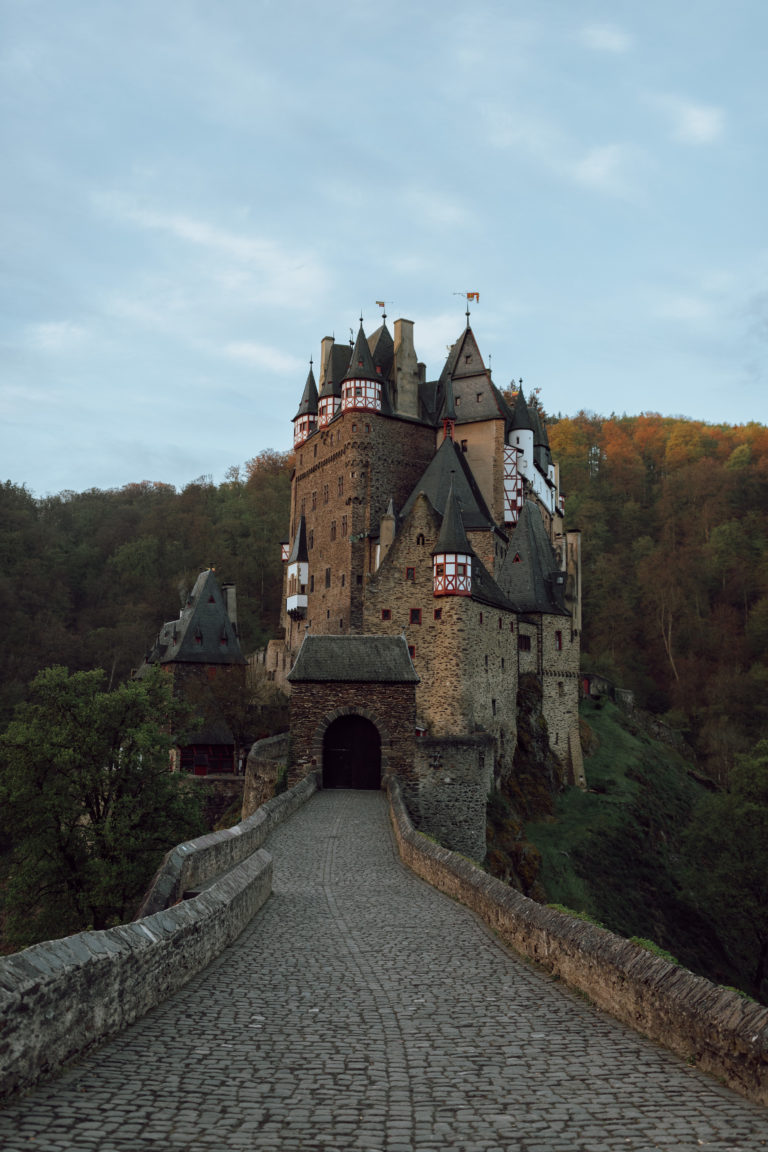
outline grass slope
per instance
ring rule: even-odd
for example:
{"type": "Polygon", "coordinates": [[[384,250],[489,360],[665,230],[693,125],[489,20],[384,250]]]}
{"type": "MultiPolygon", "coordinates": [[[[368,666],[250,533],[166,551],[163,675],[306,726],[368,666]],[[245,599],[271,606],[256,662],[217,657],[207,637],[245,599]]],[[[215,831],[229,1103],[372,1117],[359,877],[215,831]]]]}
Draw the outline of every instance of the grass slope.
{"type": "Polygon", "coordinates": [[[587,914],[624,937],[638,936],[651,940],[680,960],[685,966],[720,983],[734,984],[738,980],[711,926],[696,907],[685,859],[683,836],[702,786],[691,777],[685,760],[667,746],[651,739],[610,701],[583,701],[581,719],[590,751],[585,761],[588,791],[569,788],[556,800],[553,818],[525,824],[525,835],[542,857],[538,879],[548,900],[587,914]]]}

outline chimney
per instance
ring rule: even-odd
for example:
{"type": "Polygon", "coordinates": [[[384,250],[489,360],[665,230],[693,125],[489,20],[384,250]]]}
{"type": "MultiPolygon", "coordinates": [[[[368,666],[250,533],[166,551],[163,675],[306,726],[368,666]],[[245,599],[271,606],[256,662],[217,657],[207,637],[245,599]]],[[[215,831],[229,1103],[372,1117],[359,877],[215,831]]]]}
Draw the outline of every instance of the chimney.
{"type": "Polygon", "coordinates": [[[227,612],[235,633],[235,635],[239,635],[237,619],[236,584],[229,583],[221,586],[227,612]]]}
{"type": "Polygon", "coordinates": [[[399,319],[394,322],[394,367],[398,414],[418,418],[419,412],[419,383],[420,373],[414,346],[413,335],[414,321],[399,319]]]}
{"type": "Polygon", "coordinates": [[[320,372],[318,378],[318,385],[325,379],[326,371],[330,355],[334,342],[334,337],[326,337],[321,340],[321,357],[320,372]]]}

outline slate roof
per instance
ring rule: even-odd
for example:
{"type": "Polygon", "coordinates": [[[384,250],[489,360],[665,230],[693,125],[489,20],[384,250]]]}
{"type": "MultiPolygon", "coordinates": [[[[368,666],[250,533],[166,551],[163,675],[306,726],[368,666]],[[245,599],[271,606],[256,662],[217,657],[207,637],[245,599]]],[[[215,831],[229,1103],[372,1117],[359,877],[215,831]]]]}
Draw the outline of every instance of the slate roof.
{"type": "Polygon", "coordinates": [[[394,359],[394,343],[385,322],[367,339],[375,368],[380,368],[382,376],[387,380],[391,378],[394,359]]]}
{"type": "Polygon", "coordinates": [[[177,619],[164,624],[153,648],[146,658],[146,665],[158,663],[245,664],[236,632],[230,620],[221,590],[213,570],[209,569],[200,573],[185,606],[177,619]]]}
{"type": "Polygon", "coordinates": [[[561,573],[542,518],[537,506],[531,501],[526,501],[510,538],[509,547],[498,578],[500,587],[513,603],[518,611],[569,616],[564,606],[561,588],[554,579],[561,573]]]}
{"type": "Polygon", "coordinates": [[[522,386],[521,384],[518,391],[515,404],[511,428],[515,430],[526,430],[535,431],[530,411],[524,397],[522,386]]]}
{"type": "Polygon", "coordinates": [[[288,560],[289,564],[300,562],[308,563],[308,553],[306,532],[305,517],[301,515],[296,533],[288,560]]]}
{"type": "Polygon", "coordinates": [[[490,606],[508,611],[517,611],[516,607],[488,571],[477,556],[473,552],[471,563],[471,599],[490,606]]]}
{"type": "Polygon", "coordinates": [[[377,373],[368,343],[361,323],[345,376],[345,379],[369,379],[381,381],[381,375],[377,373]]]}
{"type": "Polygon", "coordinates": [[[309,414],[313,415],[317,415],[318,411],[318,393],[312,368],[311,365],[309,371],[304,390],[299,407],[294,420],[298,419],[300,416],[309,414]]]}
{"type": "Polygon", "coordinates": [[[457,553],[470,554],[472,550],[466,535],[462,520],[459,506],[454,494],[453,479],[451,479],[451,484],[446,502],[442,523],[436,544],[432,554],[457,553]]]}
{"type": "Polygon", "coordinates": [[[322,399],[331,396],[341,397],[341,383],[346,373],[351,357],[352,350],[348,345],[334,343],[331,347],[326,364],[319,394],[322,399]]]}
{"type": "Polygon", "coordinates": [[[413,666],[404,636],[367,635],[363,636],[315,636],[306,634],[295,663],[287,678],[291,683],[336,681],[359,682],[417,683],[419,679],[413,666]]]}
{"type": "Polygon", "coordinates": [[[485,365],[471,327],[468,326],[452,347],[437,385],[437,414],[440,420],[446,417],[446,411],[448,382],[451,381],[455,418],[458,424],[502,418],[507,420],[509,412],[501,394],[492,382],[490,373],[485,365]]]}
{"type": "Polygon", "coordinates": [[[454,494],[460,506],[463,525],[465,530],[494,528],[493,520],[464,455],[450,437],[445,437],[402,509],[402,518],[407,515],[420,492],[425,494],[436,511],[444,515],[449,492],[453,483],[454,494]]]}

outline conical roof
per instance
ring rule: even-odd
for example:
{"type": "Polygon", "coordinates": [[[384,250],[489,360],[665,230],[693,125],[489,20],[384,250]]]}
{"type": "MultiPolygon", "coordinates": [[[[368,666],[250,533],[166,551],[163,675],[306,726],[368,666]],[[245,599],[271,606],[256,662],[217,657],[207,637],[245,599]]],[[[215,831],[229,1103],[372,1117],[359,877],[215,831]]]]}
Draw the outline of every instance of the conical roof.
{"type": "Polygon", "coordinates": [[[562,575],[539,510],[534,502],[526,500],[510,539],[508,550],[498,577],[498,584],[519,611],[560,615],[568,615],[562,599],[562,586],[558,582],[562,575]]]}
{"type": "Polygon", "coordinates": [[[288,564],[299,563],[308,563],[308,554],[306,530],[305,517],[301,515],[288,560],[288,564]]]}
{"type": "Polygon", "coordinates": [[[520,384],[516,400],[512,422],[511,429],[521,431],[525,430],[534,431],[534,426],[529,409],[524,397],[522,384],[520,384]]]}
{"type": "Polygon", "coordinates": [[[361,322],[357,338],[344,379],[369,379],[380,381],[382,376],[377,373],[368,343],[361,322]]]}
{"type": "Polygon", "coordinates": [[[463,525],[459,504],[454,493],[453,478],[452,478],[443,516],[443,520],[435,547],[432,554],[460,553],[467,554],[473,553],[463,525]]]}
{"type": "Polygon", "coordinates": [[[311,364],[309,371],[301,401],[297,412],[294,421],[304,415],[317,415],[318,409],[318,394],[312,367],[311,364]]]}

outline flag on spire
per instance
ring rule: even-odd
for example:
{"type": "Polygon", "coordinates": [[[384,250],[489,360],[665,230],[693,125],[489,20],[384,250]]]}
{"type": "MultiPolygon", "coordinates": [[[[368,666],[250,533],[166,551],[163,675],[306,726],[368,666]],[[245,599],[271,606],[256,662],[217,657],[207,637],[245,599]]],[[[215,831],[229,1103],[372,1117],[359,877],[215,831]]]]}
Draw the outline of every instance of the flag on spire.
{"type": "Polygon", "coordinates": [[[479,303],[479,293],[475,292],[467,292],[466,297],[468,301],[473,300],[479,303]]]}

